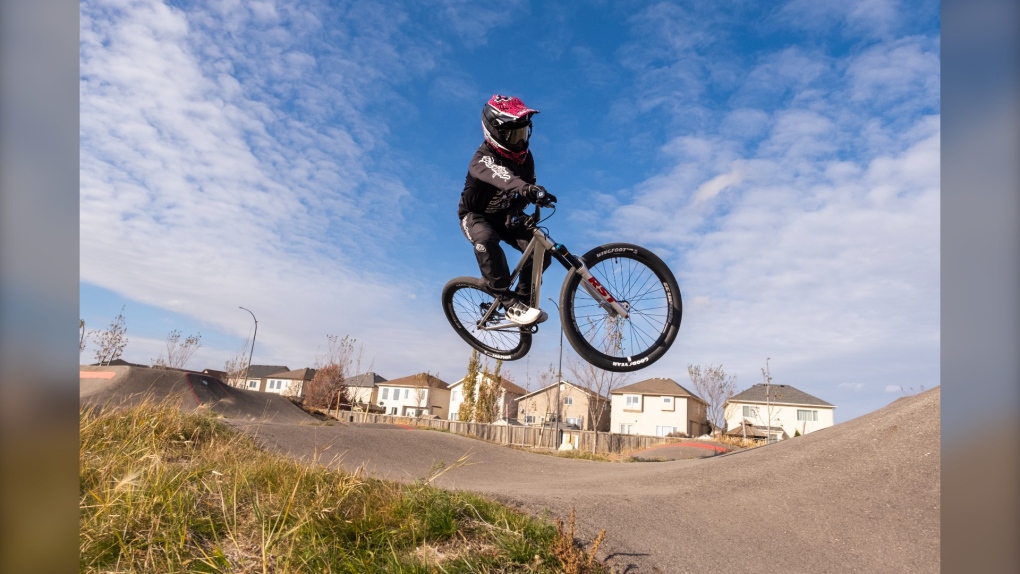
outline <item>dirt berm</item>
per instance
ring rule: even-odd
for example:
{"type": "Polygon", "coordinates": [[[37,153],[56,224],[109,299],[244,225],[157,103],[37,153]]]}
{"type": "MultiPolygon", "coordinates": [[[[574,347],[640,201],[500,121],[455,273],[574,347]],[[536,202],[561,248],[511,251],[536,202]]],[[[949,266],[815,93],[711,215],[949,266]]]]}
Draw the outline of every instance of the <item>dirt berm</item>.
{"type": "Polygon", "coordinates": [[[145,394],[182,396],[184,408],[208,408],[229,418],[230,424],[255,436],[269,448],[293,457],[396,480],[417,480],[443,469],[433,480],[438,487],[476,491],[540,515],[546,512],[565,518],[576,508],[579,536],[591,540],[600,528],[608,533],[600,553],[618,572],[649,573],[932,573],[940,572],[940,387],[899,400],[875,412],[818,432],[755,449],[706,458],[663,462],[610,463],[568,459],[522,451],[446,433],[382,425],[308,424],[310,418],[283,397],[204,384],[180,373],[148,369],[82,368],[81,400],[103,404],[139,399],[145,394]],[[96,370],[114,373],[109,379],[92,379],[96,370]],[[467,454],[468,464],[455,464],[467,454]]]}
{"type": "Polygon", "coordinates": [[[213,377],[200,373],[154,368],[123,366],[80,366],[80,402],[102,407],[137,404],[147,398],[159,402],[170,400],[178,401],[183,410],[207,410],[228,418],[252,421],[297,424],[315,422],[314,418],[308,415],[288,399],[279,395],[234,388],[213,377]]]}
{"type": "Polygon", "coordinates": [[[663,462],[609,463],[567,459],[526,452],[441,432],[339,424],[315,427],[265,423],[238,424],[273,449],[294,456],[398,480],[417,480],[446,465],[434,482],[437,486],[479,492],[539,514],[548,511],[565,518],[574,506],[580,530],[590,541],[600,528],[608,531],[602,554],[616,570],[629,573],[704,573],[708,572],[769,573],[936,573],[940,571],[940,387],[897,401],[880,410],[824,430],[764,447],[708,458],[663,462]],[[468,465],[453,464],[467,453],[468,465]]]}

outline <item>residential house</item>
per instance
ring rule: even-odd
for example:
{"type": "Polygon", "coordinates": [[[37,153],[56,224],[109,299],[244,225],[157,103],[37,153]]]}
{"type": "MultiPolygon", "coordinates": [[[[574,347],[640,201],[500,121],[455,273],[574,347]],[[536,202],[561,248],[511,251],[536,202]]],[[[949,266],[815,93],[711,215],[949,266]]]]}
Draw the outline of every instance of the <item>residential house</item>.
{"type": "Polygon", "coordinates": [[[562,379],[558,384],[554,383],[536,391],[521,396],[518,400],[518,419],[527,426],[548,424],[556,421],[557,407],[557,389],[559,390],[560,414],[564,425],[582,430],[596,430],[608,433],[610,426],[609,399],[562,379]]]}
{"type": "Polygon", "coordinates": [[[432,415],[445,420],[448,414],[450,390],[447,383],[431,375],[424,373],[409,376],[379,383],[375,403],[383,408],[386,414],[405,416],[417,416],[432,415]]]}
{"type": "Polygon", "coordinates": [[[227,382],[232,386],[239,387],[249,390],[264,391],[266,384],[266,377],[273,374],[290,371],[289,367],[285,366],[261,365],[251,365],[247,370],[239,373],[240,377],[232,378],[227,382]]]}
{"type": "Polygon", "coordinates": [[[829,427],[834,424],[834,412],[835,406],[789,385],[771,384],[773,385],[757,384],[731,397],[723,406],[727,424],[727,434],[733,434],[734,429],[740,432],[742,428],[772,429],[773,439],[790,438],[798,433],[802,435],[829,427]]]}
{"type": "Polygon", "coordinates": [[[373,405],[377,402],[378,385],[388,380],[374,372],[367,372],[352,377],[346,381],[349,397],[354,407],[363,410],[367,410],[368,405],[373,405]]]}
{"type": "Polygon", "coordinates": [[[314,378],[316,370],[309,368],[300,369],[275,373],[265,377],[265,387],[260,389],[266,392],[279,394],[292,397],[302,397],[304,393],[304,386],[314,378]]]}
{"type": "MultiPolygon", "coordinates": [[[[528,393],[526,390],[500,376],[498,384],[499,394],[496,403],[493,421],[503,421],[517,419],[518,413],[518,399],[528,393]]],[[[460,407],[464,400],[464,387],[465,377],[450,386],[450,395],[449,416],[450,420],[457,420],[460,407]]],[[[478,373],[476,380],[478,386],[482,383],[484,373],[478,373]]],[[[478,387],[476,385],[476,397],[478,387]]]]}
{"type": "Polygon", "coordinates": [[[707,434],[710,428],[707,416],[707,403],[701,398],[688,390],[674,380],[667,378],[653,378],[612,390],[612,406],[611,410],[612,432],[616,433],[655,436],[666,436],[673,433],[682,433],[691,437],[707,434]]]}

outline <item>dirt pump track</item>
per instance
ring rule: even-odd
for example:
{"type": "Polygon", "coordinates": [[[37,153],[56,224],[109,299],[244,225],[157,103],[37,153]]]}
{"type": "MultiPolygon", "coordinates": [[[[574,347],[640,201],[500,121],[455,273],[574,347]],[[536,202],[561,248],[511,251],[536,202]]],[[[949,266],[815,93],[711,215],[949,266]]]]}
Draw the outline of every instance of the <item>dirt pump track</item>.
{"type": "MultiPolygon", "coordinates": [[[[450,466],[467,454],[468,464],[447,469],[433,483],[440,487],[478,492],[530,512],[566,517],[575,507],[579,534],[589,540],[603,527],[608,531],[600,553],[616,571],[631,573],[743,572],[754,573],[901,572],[920,573],[940,571],[940,387],[899,400],[880,410],[816,433],[751,450],[701,459],[638,463],[611,463],[566,459],[526,452],[451,434],[384,425],[322,424],[280,403],[267,403],[262,393],[232,389],[244,400],[233,399],[228,413],[216,408],[215,401],[196,407],[221,412],[234,427],[253,435],[272,450],[294,457],[388,479],[411,481],[424,478],[439,465],[450,466]]],[[[109,381],[82,380],[82,399],[112,402],[119,393],[138,392],[144,384],[124,385],[124,381],[139,376],[126,371],[109,381]]]]}

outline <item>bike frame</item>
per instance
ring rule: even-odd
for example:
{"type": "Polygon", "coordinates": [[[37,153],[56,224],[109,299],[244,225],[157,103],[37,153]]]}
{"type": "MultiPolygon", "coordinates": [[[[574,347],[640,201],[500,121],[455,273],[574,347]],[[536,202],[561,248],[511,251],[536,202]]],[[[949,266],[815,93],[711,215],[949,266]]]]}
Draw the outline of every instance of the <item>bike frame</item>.
{"type": "MultiPolygon", "coordinates": [[[[511,275],[510,286],[519,278],[522,268],[529,259],[533,262],[532,269],[530,306],[538,307],[544,269],[544,259],[547,251],[569,271],[574,270],[583,277],[581,284],[598,305],[612,315],[629,318],[629,306],[624,302],[618,302],[590,272],[582,260],[570,253],[564,245],[555,242],[546,231],[537,225],[540,220],[540,208],[536,206],[534,214],[527,216],[522,224],[532,231],[533,237],[524,251],[520,260],[511,275]]],[[[490,326],[487,322],[500,305],[496,303],[491,305],[475,327],[481,330],[489,331],[498,330],[513,330],[527,328],[509,321],[490,326]]],[[[532,332],[537,331],[537,325],[531,325],[532,332]]]]}

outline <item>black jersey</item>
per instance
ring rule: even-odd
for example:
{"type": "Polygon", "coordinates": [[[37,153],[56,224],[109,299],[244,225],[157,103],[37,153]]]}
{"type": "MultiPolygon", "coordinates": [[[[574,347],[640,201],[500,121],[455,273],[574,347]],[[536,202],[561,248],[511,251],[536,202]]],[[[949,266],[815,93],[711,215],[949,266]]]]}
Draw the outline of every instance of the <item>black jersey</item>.
{"type": "Polygon", "coordinates": [[[529,151],[524,162],[519,163],[495,153],[487,143],[482,143],[471,160],[458,209],[458,218],[463,218],[468,212],[489,216],[497,216],[503,214],[513,206],[520,207],[523,203],[515,201],[524,185],[536,183],[533,155],[529,151]]]}

